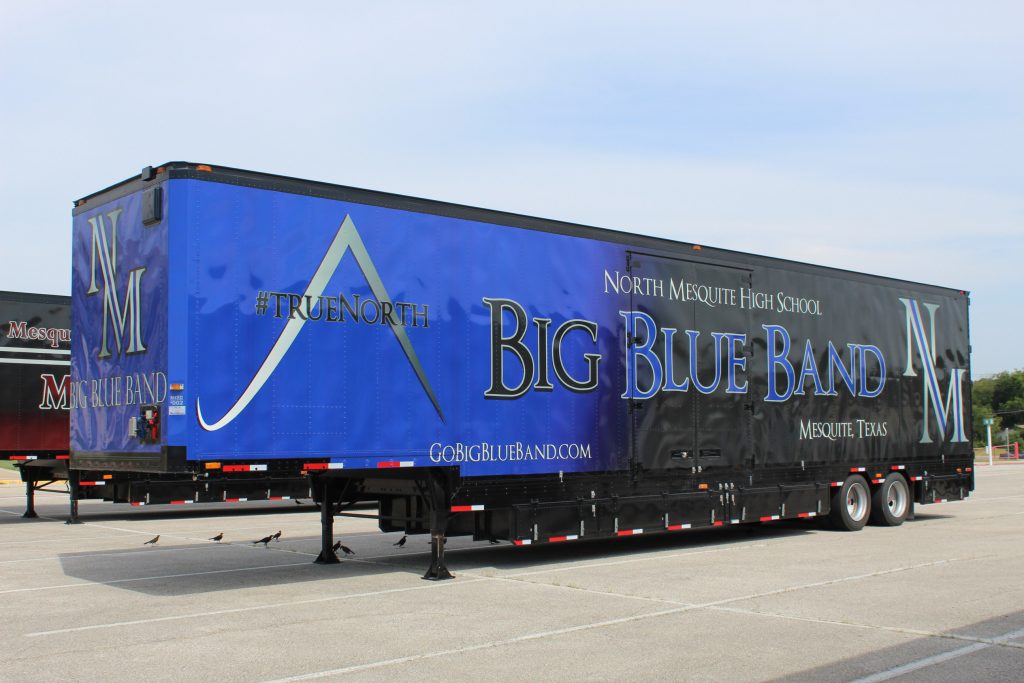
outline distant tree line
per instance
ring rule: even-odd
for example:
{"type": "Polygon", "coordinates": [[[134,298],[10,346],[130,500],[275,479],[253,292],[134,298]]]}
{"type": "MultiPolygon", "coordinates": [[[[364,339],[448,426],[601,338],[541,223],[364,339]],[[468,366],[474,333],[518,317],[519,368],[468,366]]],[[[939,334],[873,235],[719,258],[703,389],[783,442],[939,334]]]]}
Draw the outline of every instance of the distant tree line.
{"type": "Polygon", "coordinates": [[[984,445],[986,441],[986,428],[982,421],[988,417],[994,420],[992,427],[993,444],[1004,443],[1005,439],[1003,430],[1009,429],[1011,442],[1019,439],[1024,428],[1024,370],[1018,370],[1001,372],[991,377],[975,380],[972,384],[973,438],[976,445],[984,445]]]}

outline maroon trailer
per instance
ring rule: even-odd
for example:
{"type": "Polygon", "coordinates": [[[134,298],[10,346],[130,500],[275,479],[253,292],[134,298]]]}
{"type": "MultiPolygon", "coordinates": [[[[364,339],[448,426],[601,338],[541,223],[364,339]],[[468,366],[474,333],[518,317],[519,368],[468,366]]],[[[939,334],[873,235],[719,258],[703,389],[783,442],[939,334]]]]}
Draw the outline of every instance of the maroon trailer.
{"type": "Polygon", "coordinates": [[[70,297],[0,291],[0,459],[19,463],[26,490],[27,505],[24,517],[35,517],[34,492],[67,477],[67,465],[69,442],[69,380],[71,339],[70,324],[70,297]]]}

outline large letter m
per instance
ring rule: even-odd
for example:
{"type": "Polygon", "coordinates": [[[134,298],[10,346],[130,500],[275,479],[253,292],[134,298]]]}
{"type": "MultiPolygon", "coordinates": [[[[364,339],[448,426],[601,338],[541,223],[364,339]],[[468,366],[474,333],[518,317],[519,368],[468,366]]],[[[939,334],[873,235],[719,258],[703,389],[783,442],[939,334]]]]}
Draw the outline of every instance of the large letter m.
{"type": "Polygon", "coordinates": [[[102,292],[103,304],[101,349],[98,355],[99,359],[110,358],[109,333],[113,335],[113,342],[119,354],[144,353],[146,349],[141,333],[141,280],[147,268],[142,267],[129,271],[123,299],[117,296],[117,223],[122,210],[118,208],[108,212],[105,216],[101,214],[89,219],[91,235],[90,284],[87,294],[92,295],[102,292]],[[101,276],[102,289],[97,286],[97,265],[101,276]],[[110,235],[108,240],[107,222],[109,226],[110,235]]]}
{"type": "Polygon", "coordinates": [[[963,415],[963,393],[962,386],[966,373],[966,369],[951,369],[945,398],[941,391],[935,365],[937,354],[935,335],[935,319],[939,304],[922,304],[928,312],[928,333],[921,315],[921,305],[915,300],[900,298],[905,308],[907,344],[906,353],[906,366],[903,376],[917,376],[914,366],[913,353],[915,349],[923,371],[923,425],[920,443],[931,443],[930,428],[930,417],[934,416],[940,440],[944,439],[952,419],[951,442],[966,442],[963,415]]]}

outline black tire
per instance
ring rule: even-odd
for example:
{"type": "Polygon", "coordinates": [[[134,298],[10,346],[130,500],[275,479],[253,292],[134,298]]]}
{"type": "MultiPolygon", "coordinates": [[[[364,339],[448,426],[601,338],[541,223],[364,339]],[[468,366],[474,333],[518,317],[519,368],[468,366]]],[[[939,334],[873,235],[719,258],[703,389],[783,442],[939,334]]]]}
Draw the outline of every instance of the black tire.
{"type": "Polygon", "coordinates": [[[885,479],[881,485],[876,488],[872,495],[871,523],[876,525],[885,526],[900,526],[907,517],[911,506],[911,499],[909,487],[905,478],[896,472],[892,472],[885,479]]]}
{"type": "Polygon", "coordinates": [[[830,515],[830,519],[835,528],[846,531],[858,531],[864,527],[868,520],[871,512],[871,494],[866,480],[860,474],[853,474],[846,479],[841,487],[837,487],[832,495],[830,515]]]}

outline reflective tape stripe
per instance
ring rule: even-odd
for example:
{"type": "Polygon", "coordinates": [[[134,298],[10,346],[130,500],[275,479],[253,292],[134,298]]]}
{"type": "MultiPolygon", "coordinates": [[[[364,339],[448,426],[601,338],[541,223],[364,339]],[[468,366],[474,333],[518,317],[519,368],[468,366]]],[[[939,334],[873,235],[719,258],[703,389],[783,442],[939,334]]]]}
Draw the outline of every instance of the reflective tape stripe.
{"type": "Polygon", "coordinates": [[[332,463],[328,463],[328,469],[332,470],[335,469],[343,469],[344,467],[344,463],[338,462],[330,462],[332,463]]]}
{"type": "Polygon", "coordinates": [[[329,468],[329,463],[306,463],[303,465],[303,469],[308,470],[325,470],[329,468]]]}
{"type": "Polygon", "coordinates": [[[78,486],[101,486],[106,484],[106,481],[80,481],[78,486]]]}
{"type": "Polygon", "coordinates": [[[677,530],[690,529],[692,525],[688,523],[686,524],[669,525],[666,529],[672,531],[677,530]]]}
{"type": "Polygon", "coordinates": [[[270,500],[288,500],[292,498],[289,496],[271,496],[267,499],[270,500]]]}
{"type": "Polygon", "coordinates": [[[944,503],[949,501],[946,499],[937,499],[932,502],[937,503],[944,503]]]}
{"type": "Polygon", "coordinates": [[[623,536],[638,535],[643,533],[645,531],[641,528],[637,529],[621,530],[617,532],[617,536],[623,536]]]}
{"type": "Polygon", "coordinates": [[[10,460],[15,461],[23,461],[34,460],[38,459],[38,456],[32,455],[14,455],[10,456],[10,460]]]}
{"type": "Polygon", "coordinates": [[[377,468],[392,468],[413,467],[415,463],[412,461],[388,461],[384,462],[377,462],[377,468]]]}
{"type": "Polygon", "coordinates": [[[514,544],[518,546],[527,545],[533,544],[531,539],[518,539],[513,541],[514,544]]]}
{"type": "Polygon", "coordinates": [[[840,481],[838,482],[831,482],[830,485],[832,487],[841,487],[843,484],[844,483],[840,481]]]}
{"type": "Polygon", "coordinates": [[[780,519],[780,515],[770,515],[768,516],[764,516],[760,517],[759,521],[763,522],[770,521],[776,521],[780,519]]]}
{"type": "Polygon", "coordinates": [[[61,460],[69,460],[71,456],[67,455],[58,455],[57,454],[56,459],[61,460]]]}
{"type": "Polygon", "coordinates": [[[228,472],[267,471],[267,464],[233,464],[231,465],[224,465],[221,471],[228,472]]]}
{"type": "Polygon", "coordinates": [[[459,512],[482,511],[485,509],[485,505],[463,505],[459,506],[451,506],[451,512],[459,512]]]}
{"type": "Polygon", "coordinates": [[[225,502],[246,502],[248,499],[244,497],[239,497],[241,498],[227,498],[226,497],[225,502]]]}
{"type": "Polygon", "coordinates": [[[173,505],[176,504],[192,504],[196,501],[192,500],[173,500],[169,503],[173,505]]]}
{"type": "Polygon", "coordinates": [[[741,520],[737,519],[731,519],[730,522],[730,524],[739,524],[741,520]]]}
{"type": "Polygon", "coordinates": [[[850,468],[850,472],[852,473],[865,472],[867,468],[863,467],[858,467],[860,468],[850,468]]]}
{"type": "Polygon", "coordinates": [[[809,518],[817,516],[817,512],[805,512],[803,513],[798,513],[798,518],[809,518]]]}
{"type": "Polygon", "coordinates": [[[880,484],[884,482],[884,479],[873,479],[872,478],[871,483],[876,484],[880,484]]]}
{"type": "Polygon", "coordinates": [[[923,480],[923,477],[921,476],[913,476],[909,478],[913,481],[919,481],[923,480]]]}
{"type": "Polygon", "coordinates": [[[144,502],[131,502],[131,505],[134,506],[143,506],[147,504],[144,502]]]}
{"type": "Polygon", "coordinates": [[[891,470],[896,471],[901,470],[905,470],[905,466],[903,465],[893,465],[892,467],[891,465],[891,470]]]}
{"type": "Polygon", "coordinates": [[[716,521],[711,524],[716,527],[725,525],[723,521],[716,521]]]}
{"type": "Polygon", "coordinates": [[[553,543],[574,540],[578,540],[578,535],[572,534],[574,535],[555,536],[548,539],[549,542],[553,543]]]}

